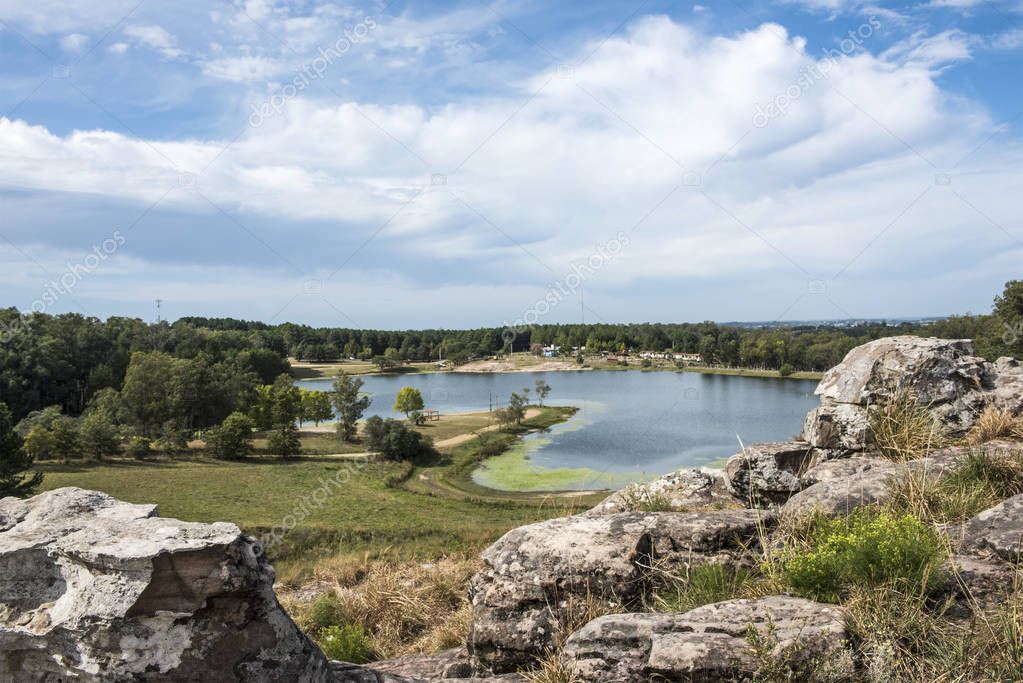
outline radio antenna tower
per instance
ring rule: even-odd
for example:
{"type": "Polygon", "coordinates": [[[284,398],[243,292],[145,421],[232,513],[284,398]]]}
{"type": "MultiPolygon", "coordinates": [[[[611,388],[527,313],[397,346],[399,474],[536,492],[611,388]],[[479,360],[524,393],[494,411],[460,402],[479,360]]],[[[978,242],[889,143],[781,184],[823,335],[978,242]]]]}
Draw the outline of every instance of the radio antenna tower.
{"type": "Polygon", "coordinates": [[[161,305],[163,302],[163,300],[159,298],[155,300],[156,308],[156,322],[158,325],[161,321],[161,305]]]}

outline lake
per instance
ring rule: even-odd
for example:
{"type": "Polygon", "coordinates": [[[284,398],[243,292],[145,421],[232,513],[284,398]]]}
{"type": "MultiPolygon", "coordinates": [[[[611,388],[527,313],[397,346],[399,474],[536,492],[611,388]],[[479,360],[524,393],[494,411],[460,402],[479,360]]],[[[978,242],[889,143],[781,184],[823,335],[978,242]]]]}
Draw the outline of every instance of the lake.
{"type": "MultiPolygon", "coordinates": [[[[648,479],[685,467],[720,467],[727,457],[739,451],[739,439],[744,443],[787,440],[800,432],[805,414],[818,403],[813,394],[816,381],[668,372],[591,371],[581,372],[481,374],[451,373],[364,376],[364,390],[374,397],[367,416],[404,417],[391,411],[397,391],[405,385],[420,389],[427,407],[446,413],[483,410],[505,406],[510,392],[530,388],[541,377],[554,389],[546,403],[580,407],[576,417],[545,432],[528,435],[521,444],[505,454],[489,460],[472,475],[477,483],[494,488],[523,491],[617,488],[630,481],[648,479]]],[[[307,389],[330,390],[331,380],[310,380],[299,383],[307,389]]]]}

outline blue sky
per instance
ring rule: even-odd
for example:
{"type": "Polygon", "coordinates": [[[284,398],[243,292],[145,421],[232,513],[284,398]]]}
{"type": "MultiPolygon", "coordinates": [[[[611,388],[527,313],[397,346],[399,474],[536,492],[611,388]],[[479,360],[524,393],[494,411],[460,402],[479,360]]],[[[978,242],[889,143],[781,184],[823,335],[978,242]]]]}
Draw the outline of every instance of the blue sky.
{"type": "Polygon", "coordinates": [[[538,2],[356,3],[240,1],[158,3],[153,0],[95,0],[88,3],[0,0],[0,283],[3,306],[151,318],[158,297],[166,317],[205,315],[363,327],[490,326],[526,322],[818,319],[985,312],[1006,279],[1019,278],[1023,243],[1023,0],[939,0],[905,3],[841,0],[542,3],[538,2]]]}

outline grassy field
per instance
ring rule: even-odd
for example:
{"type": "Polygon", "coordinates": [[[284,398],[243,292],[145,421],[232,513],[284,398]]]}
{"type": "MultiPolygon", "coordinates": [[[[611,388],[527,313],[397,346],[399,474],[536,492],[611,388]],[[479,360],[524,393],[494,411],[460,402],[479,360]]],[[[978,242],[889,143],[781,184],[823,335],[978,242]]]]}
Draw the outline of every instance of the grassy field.
{"type": "MultiPolygon", "coordinates": [[[[371,374],[381,374],[379,368],[371,362],[357,361],[347,361],[322,363],[297,361],[291,358],[292,376],[298,379],[330,379],[336,377],[342,371],[348,374],[358,375],[371,374]]],[[[438,370],[433,362],[417,362],[404,365],[387,372],[394,374],[433,372],[438,370]]]]}
{"type": "MultiPolygon", "coordinates": [[[[433,559],[446,555],[477,551],[516,526],[584,509],[599,497],[506,494],[473,486],[468,475],[477,464],[480,440],[500,438],[515,442],[514,434],[488,434],[456,447],[454,451],[429,464],[342,461],[311,456],[287,461],[256,456],[238,462],[218,461],[196,457],[142,461],[122,459],[96,463],[39,463],[45,475],[43,490],[72,486],[100,490],[130,502],[159,504],[161,515],[199,522],[232,521],[249,533],[260,536],[274,528],[291,527],[268,551],[278,568],[294,578],[315,558],[345,555],[402,559],[433,559]],[[317,505],[312,497],[324,485],[330,493],[317,505]]],[[[516,429],[523,432],[565,418],[572,409],[545,409],[540,416],[516,429]]]]}

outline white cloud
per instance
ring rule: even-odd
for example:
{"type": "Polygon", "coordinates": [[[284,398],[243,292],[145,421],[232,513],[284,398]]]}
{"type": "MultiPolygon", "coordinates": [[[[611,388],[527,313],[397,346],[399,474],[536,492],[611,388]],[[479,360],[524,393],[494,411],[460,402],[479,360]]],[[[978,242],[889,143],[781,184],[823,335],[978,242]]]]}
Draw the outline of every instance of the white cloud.
{"type": "Polygon", "coordinates": [[[201,67],[204,74],[215,79],[237,82],[264,82],[292,71],[291,65],[280,60],[259,56],[240,56],[215,59],[204,61],[201,67]]]}
{"type": "Polygon", "coordinates": [[[72,33],[62,38],[60,42],[62,49],[67,52],[79,52],[89,41],[88,37],[79,33],[72,33]]]}
{"type": "Polygon", "coordinates": [[[990,42],[992,48],[1005,50],[1011,50],[1023,47],[1023,28],[1017,28],[1008,30],[993,37],[990,42]]]}
{"type": "Polygon", "coordinates": [[[174,60],[182,57],[184,53],[178,46],[176,38],[159,25],[133,25],[124,28],[124,34],[138,43],[156,51],[165,57],[174,60]]]}
{"type": "Polygon", "coordinates": [[[138,4],[138,0],[90,0],[86,2],[68,2],[64,0],[0,0],[0,20],[26,26],[34,33],[45,34],[63,33],[96,29],[108,29],[129,14],[138,4]]]}
{"type": "Polygon", "coordinates": [[[277,240],[288,240],[295,220],[329,221],[357,241],[387,225],[378,247],[434,264],[433,271],[454,263],[482,264],[494,277],[548,283],[606,239],[643,221],[626,253],[599,273],[594,299],[647,280],[769,281],[780,299],[794,299],[779,282],[805,293],[807,279],[831,277],[897,218],[898,222],[856,260],[834,295],[839,304],[879,291],[869,276],[880,267],[899,273],[940,250],[973,250],[981,240],[1004,252],[1017,248],[952,193],[955,189],[996,222],[1023,237],[1016,200],[1023,185],[1023,155],[1014,144],[982,146],[961,169],[955,166],[995,130],[984,109],[949,97],[935,81],[935,67],[970,55],[959,33],[920,36],[880,56],[864,53],[839,59],[831,73],[791,101],[787,113],[759,129],[752,124],[754,108],[783,94],[816,59],[780,26],[768,25],[733,36],[710,36],[660,16],[641,20],[607,42],[573,74],[537,73],[500,97],[482,97],[428,109],[413,105],[340,104],[295,98],[257,129],[248,130],[222,155],[226,140],[139,141],[110,131],[78,131],[62,136],[23,122],[0,119],[0,185],[108,197],[190,211],[211,211],[205,200],[179,182],[179,171],[201,172],[199,190],[237,216],[271,218],[280,225],[277,240]],[[952,186],[935,186],[935,174],[954,168],[952,186]],[[447,174],[446,185],[430,185],[432,173],[447,174]]]}
{"type": "Polygon", "coordinates": [[[127,43],[122,42],[118,42],[113,44],[108,48],[108,52],[117,55],[122,55],[126,53],[129,47],[127,43]]]}

